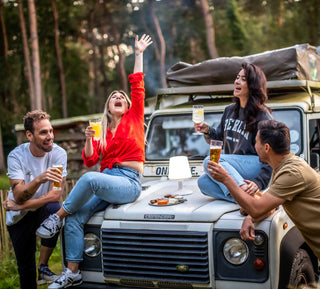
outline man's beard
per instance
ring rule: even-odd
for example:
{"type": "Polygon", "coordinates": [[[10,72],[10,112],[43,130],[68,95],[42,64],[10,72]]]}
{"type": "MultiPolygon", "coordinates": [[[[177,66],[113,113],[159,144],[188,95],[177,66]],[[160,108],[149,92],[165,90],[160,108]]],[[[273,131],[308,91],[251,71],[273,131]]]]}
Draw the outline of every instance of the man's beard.
{"type": "Polygon", "coordinates": [[[262,163],[266,163],[265,159],[264,161],[263,158],[258,155],[260,163],[261,162],[262,163]]]}
{"type": "Polygon", "coordinates": [[[52,151],[53,146],[52,143],[50,147],[46,147],[40,144],[37,144],[37,147],[43,151],[45,152],[49,152],[52,151]]]}

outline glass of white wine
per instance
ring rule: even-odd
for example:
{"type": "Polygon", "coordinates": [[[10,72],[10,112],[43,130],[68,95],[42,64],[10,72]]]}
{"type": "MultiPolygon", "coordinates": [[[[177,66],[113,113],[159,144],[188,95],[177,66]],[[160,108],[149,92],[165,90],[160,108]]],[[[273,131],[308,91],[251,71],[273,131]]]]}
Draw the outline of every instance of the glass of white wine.
{"type": "MultiPolygon", "coordinates": [[[[204,106],[202,105],[194,105],[193,108],[192,118],[193,122],[198,123],[203,122],[204,120],[204,106]]],[[[203,134],[200,132],[197,132],[193,134],[200,134],[198,135],[203,134]]]]}

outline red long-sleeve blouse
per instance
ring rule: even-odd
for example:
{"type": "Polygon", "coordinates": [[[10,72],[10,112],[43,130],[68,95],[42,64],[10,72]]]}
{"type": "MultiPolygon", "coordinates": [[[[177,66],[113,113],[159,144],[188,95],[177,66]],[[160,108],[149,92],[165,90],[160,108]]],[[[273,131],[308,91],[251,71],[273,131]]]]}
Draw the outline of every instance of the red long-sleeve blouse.
{"type": "Polygon", "coordinates": [[[85,166],[90,167],[96,165],[100,158],[100,154],[102,154],[100,165],[100,169],[101,173],[106,167],[110,169],[117,163],[121,163],[125,161],[134,161],[145,162],[145,144],[144,121],[144,101],[145,93],[143,77],[145,76],[140,72],[129,75],[129,81],[131,84],[131,98],[132,104],[130,108],[122,117],[114,136],[108,128],[107,133],[107,147],[101,151],[100,148],[100,141],[92,140],[94,154],[90,157],[85,157],[85,149],[83,149],[82,156],[85,166]]]}

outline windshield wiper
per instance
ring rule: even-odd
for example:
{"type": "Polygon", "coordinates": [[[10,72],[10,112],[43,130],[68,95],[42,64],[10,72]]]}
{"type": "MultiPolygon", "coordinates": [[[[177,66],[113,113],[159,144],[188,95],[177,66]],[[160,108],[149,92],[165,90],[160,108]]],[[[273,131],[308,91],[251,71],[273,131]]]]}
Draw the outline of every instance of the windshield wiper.
{"type": "Polygon", "coordinates": [[[202,155],[198,154],[200,155],[192,155],[187,158],[190,160],[202,160],[206,157],[208,156],[206,155],[202,155]]]}

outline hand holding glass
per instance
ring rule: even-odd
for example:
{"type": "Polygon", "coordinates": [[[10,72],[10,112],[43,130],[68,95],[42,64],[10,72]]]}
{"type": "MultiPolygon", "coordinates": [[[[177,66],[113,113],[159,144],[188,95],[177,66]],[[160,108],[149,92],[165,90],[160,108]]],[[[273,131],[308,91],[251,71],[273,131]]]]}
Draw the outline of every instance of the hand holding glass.
{"type": "MultiPolygon", "coordinates": [[[[53,187],[54,190],[60,190],[61,188],[61,182],[54,182],[53,187]]],[[[53,167],[58,169],[60,174],[61,176],[63,171],[63,166],[61,165],[53,165],[53,167]]]]}
{"type": "MultiPolygon", "coordinates": [[[[204,106],[202,105],[194,105],[193,108],[192,118],[193,122],[198,123],[203,122],[204,120],[204,106]]],[[[203,134],[200,132],[196,132],[196,134],[203,134]]]]}
{"type": "Polygon", "coordinates": [[[99,140],[101,137],[101,131],[102,133],[101,125],[101,121],[100,119],[96,119],[94,120],[89,120],[89,124],[95,131],[94,139],[97,140],[99,140]]]}
{"type": "Polygon", "coordinates": [[[212,161],[218,163],[219,163],[220,156],[222,148],[223,142],[218,140],[211,140],[210,143],[210,161],[212,161]]]}

